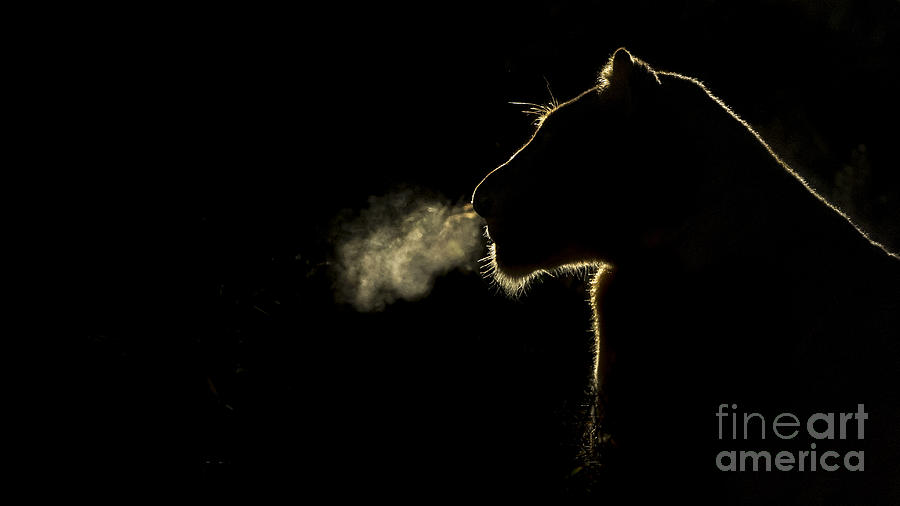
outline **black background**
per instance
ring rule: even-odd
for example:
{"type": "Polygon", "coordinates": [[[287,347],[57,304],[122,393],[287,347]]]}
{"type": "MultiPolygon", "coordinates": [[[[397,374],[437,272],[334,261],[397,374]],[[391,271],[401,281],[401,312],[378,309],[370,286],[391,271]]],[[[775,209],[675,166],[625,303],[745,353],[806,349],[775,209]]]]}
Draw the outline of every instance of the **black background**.
{"type": "Polygon", "coordinates": [[[900,242],[896,218],[900,205],[895,121],[900,4],[896,2],[737,2],[712,0],[659,2],[448,3],[413,6],[333,4],[273,10],[212,6],[204,10],[55,12],[44,45],[39,88],[47,108],[42,125],[55,140],[41,150],[47,184],[58,191],[56,258],[64,273],[47,291],[66,308],[66,404],[47,394],[65,465],[49,464],[38,471],[95,491],[120,490],[137,495],[174,484],[205,487],[207,493],[286,491],[304,497],[314,488],[335,494],[442,496],[449,494],[565,493],[584,484],[572,482],[576,412],[589,371],[590,327],[585,279],[551,279],[516,302],[495,294],[476,273],[457,272],[439,279],[430,297],[365,315],[332,300],[331,227],[340,210],[365,208],[367,198],[408,186],[436,192],[454,201],[465,198],[488,170],[508,157],[530,133],[529,118],[508,102],[547,102],[547,83],[560,100],[593,86],[596,73],[616,47],[624,46],[653,66],[697,77],[753,126],[802,174],[895,250],[900,242]]]}

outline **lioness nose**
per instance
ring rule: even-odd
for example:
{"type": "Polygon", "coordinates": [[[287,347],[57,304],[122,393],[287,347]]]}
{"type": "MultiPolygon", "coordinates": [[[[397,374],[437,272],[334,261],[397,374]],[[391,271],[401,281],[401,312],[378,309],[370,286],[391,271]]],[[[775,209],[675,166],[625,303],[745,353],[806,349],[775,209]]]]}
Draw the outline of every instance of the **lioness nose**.
{"type": "Polygon", "coordinates": [[[472,204],[477,214],[484,218],[488,218],[493,214],[494,208],[494,202],[493,200],[484,189],[484,181],[477,186],[472,198],[472,204]]]}

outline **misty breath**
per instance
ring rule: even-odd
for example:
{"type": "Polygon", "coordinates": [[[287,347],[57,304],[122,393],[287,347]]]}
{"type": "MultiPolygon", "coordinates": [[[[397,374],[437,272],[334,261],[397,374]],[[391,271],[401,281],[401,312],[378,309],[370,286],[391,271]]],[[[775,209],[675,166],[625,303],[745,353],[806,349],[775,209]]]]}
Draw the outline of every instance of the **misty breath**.
{"type": "Polygon", "coordinates": [[[336,280],[335,296],[338,301],[351,304],[358,311],[379,311],[398,299],[416,300],[428,295],[436,278],[455,269],[474,270],[482,248],[481,223],[469,204],[452,205],[444,199],[433,197],[420,197],[415,190],[404,190],[380,197],[370,197],[367,208],[357,214],[345,213],[334,227],[336,280]]]}

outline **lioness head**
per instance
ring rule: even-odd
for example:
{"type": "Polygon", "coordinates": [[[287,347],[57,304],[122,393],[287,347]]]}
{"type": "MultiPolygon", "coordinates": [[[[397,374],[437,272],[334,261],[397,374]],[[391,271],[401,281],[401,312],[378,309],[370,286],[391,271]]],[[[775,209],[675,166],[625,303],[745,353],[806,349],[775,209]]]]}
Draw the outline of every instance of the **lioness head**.
{"type": "Polygon", "coordinates": [[[675,184],[671,156],[677,132],[668,132],[668,112],[659,107],[661,85],[656,72],[623,49],[618,49],[602,72],[598,84],[567,102],[537,107],[533,111],[539,113],[533,137],[507,161],[489,173],[478,185],[472,197],[474,210],[486,220],[491,247],[492,273],[503,286],[514,291],[520,288],[536,273],[568,266],[601,262],[612,262],[647,240],[647,234],[667,222],[666,207],[675,184]]]}

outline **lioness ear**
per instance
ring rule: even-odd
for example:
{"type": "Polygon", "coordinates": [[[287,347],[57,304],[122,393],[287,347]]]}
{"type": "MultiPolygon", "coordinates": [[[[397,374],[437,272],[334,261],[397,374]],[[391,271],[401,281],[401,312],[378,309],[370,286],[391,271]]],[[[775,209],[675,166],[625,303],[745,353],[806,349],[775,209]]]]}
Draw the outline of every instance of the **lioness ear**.
{"type": "Polygon", "coordinates": [[[619,48],[614,53],[602,70],[600,74],[601,81],[605,81],[605,89],[604,94],[612,98],[620,99],[625,104],[630,106],[636,88],[649,88],[660,83],[654,71],[644,62],[634,57],[624,48],[619,48]]]}
{"type": "Polygon", "coordinates": [[[633,68],[635,62],[630,53],[624,48],[620,48],[615,51],[609,62],[610,70],[610,77],[613,77],[617,83],[625,85],[629,82],[632,76],[633,68]]]}
{"type": "Polygon", "coordinates": [[[621,95],[626,91],[633,76],[636,62],[629,52],[624,48],[620,48],[615,51],[601,71],[599,76],[601,81],[605,81],[606,87],[610,94],[621,95]]]}

